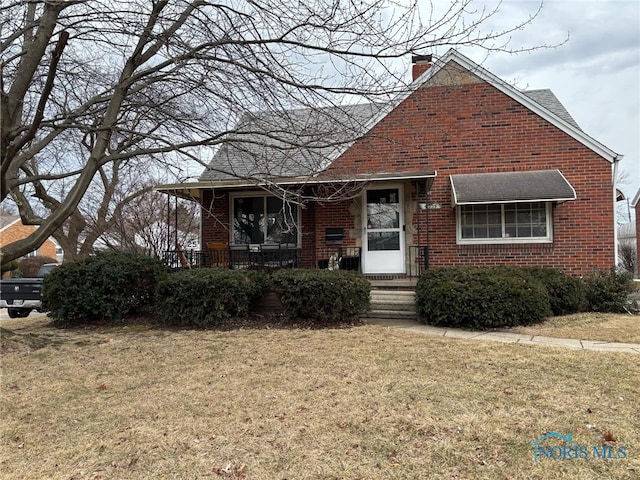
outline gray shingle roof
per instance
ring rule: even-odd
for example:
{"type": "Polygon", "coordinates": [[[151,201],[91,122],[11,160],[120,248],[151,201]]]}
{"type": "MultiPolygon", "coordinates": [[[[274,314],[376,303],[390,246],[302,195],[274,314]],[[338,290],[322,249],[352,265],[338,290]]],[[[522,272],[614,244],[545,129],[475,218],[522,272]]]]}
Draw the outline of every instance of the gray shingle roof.
{"type": "MultiPolygon", "coordinates": [[[[385,104],[364,104],[337,106],[315,109],[299,109],[274,113],[261,112],[244,116],[229,141],[221,146],[199,178],[203,182],[220,180],[243,179],[267,180],[278,178],[311,176],[322,171],[346,145],[365,134],[370,120],[384,108],[385,104]]],[[[577,124],[564,107],[550,90],[533,90],[521,92],[538,104],[579,129],[577,124]]]]}
{"type": "Polygon", "coordinates": [[[522,93],[563,120],[580,130],[581,130],[579,126],[562,104],[553,93],[550,89],[539,89],[535,90],[523,91],[522,93]]]}
{"type": "Polygon", "coordinates": [[[543,170],[541,171],[532,171],[450,175],[450,177],[454,199],[454,205],[521,202],[528,201],[560,201],[573,200],[577,197],[575,191],[559,170],[543,170]]]}
{"type": "Polygon", "coordinates": [[[333,158],[335,153],[348,144],[366,133],[366,124],[381,110],[383,104],[365,104],[338,106],[315,109],[300,109],[275,113],[259,113],[245,116],[240,122],[230,141],[222,145],[200,177],[200,181],[223,180],[238,178],[249,178],[262,179],[307,176],[322,171],[333,158]]]}

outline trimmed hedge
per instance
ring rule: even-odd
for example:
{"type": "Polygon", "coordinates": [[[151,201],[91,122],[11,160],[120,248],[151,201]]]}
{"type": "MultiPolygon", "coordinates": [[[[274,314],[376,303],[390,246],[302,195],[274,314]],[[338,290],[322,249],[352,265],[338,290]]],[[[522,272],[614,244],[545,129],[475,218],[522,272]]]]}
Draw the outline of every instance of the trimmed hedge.
{"type": "Polygon", "coordinates": [[[614,268],[607,271],[594,271],[584,279],[588,307],[590,311],[621,313],[626,311],[625,308],[629,294],[633,292],[633,286],[632,275],[627,272],[618,271],[614,268]]]}
{"type": "Polygon", "coordinates": [[[497,266],[493,267],[485,267],[493,271],[515,276],[528,275],[545,286],[549,295],[550,303],[553,314],[557,316],[570,314],[580,312],[584,307],[586,302],[584,285],[580,278],[570,276],[557,269],[541,267],[522,267],[497,266]]]}
{"type": "Polygon", "coordinates": [[[548,268],[528,268],[525,271],[544,284],[549,294],[551,308],[554,315],[559,316],[576,313],[584,309],[586,300],[584,284],[580,278],[570,276],[559,270],[548,268]]]}
{"type": "Polygon", "coordinates": [[[355,320],[369,309],[370,303],[370,283],[360,274],[354,271],[334,270],[320,270],[288,269],[274,272],[272,276],[275,290],[279,293],[287,316],[293,319],[306,319],[321,322],[350,322],[355,320]]]}
{"type": "Polygon", "coordinates": [[[544,285],[531,274],[519,269],[505,268],[444,267],[427,271],[420,276],[416,289],[416,307],[420,320],[431,325],[476,329],[486,329],[530,324],[541,321],[552,313],[549,293],[544,285]]]}
{"type": "Polygon", "coordinates": [[[205,327],[219,325],[229,318],[247,315],[250,310],[251,303],[262,296],[268,291],[270,284],[268,277],[260,272],[222,269],[196,269],[180,271],[172,274],[158,285],[156,301],[157,313],[155,318],[156,322],[165,325],[205,327]]]}
{"type": "Polygon", "coordinates": [[[119,252],[97,253],[97,255],[59,266],[45,277],[43,287],[43,307],[56,322],[66,325],[98,321],[117,321],[128,315],[149,313],[153,306],[155,291],[158,281],[167,275],[166,269],[159,260],[146,256],[119,252]]]}

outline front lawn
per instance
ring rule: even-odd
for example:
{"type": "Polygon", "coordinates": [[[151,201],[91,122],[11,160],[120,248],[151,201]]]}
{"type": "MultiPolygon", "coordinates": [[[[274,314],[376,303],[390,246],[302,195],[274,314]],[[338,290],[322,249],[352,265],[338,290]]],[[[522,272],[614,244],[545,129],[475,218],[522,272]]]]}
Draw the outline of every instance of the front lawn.
{"type": "Polygon", "coordinates": [[[627,343],[640,343],[640,315],[638,315],[589,312],[550,318],[539,324],[523,327],[514,327],[505,331],[517,333],[564,338],[572,338],[584,340],[596,340],[627,343]]]}
{"type": "Polygon", "coordinates": [[[579,351],[437,338],[375,326],[320,330],[251,328],[226,331],[161,330],[142,327],[60,330],[49,327],[44,318],[3,321],[2,380],[0,476],[5,479],[45,478],[52,479],[404,479],[485,479],[637,478],[640,471],[640,368],[637,355],[579,351]],[[589,447],[590,458],[534,461],[532,441],[550,432],[571,433],[573,441],[589,447]],[[612,459],[593,458],[592,447],[602,449],[605,439],[616,453],[621,446],[627,457],[612,459]]]}

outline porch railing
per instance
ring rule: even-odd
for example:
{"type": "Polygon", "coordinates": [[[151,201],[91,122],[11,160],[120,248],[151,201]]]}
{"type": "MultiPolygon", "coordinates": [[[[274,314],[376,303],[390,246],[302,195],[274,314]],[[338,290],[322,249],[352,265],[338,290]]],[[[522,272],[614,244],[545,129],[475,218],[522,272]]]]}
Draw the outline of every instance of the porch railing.
{"type": "Polygon", "coordinates": [[[408,247],[407,255],[408,257],[406,262],[407,268],[407,275],[410,277],[419,277],[421,273],[429,269],[429,264],[428,245],[412,245],[408,247]]]}
{"type": "MultiPolygon", "coordinates": [[[[191,249],[166,251],[163,259],[165,264],[173,270],[188,268],[216,268],[270,270],[282,268],[297,268],[300,264],[300,249],[292,246],[276,246],[250,245],[246,247],[232,247],[215,249],[195,250],[191,249]]],[[[412,277],[417,277],[429,268],[428,246],[424,245],[412,245],[408,247],[406,256],[407,276],[412,277]]],[[[361,271],[361,247],[345,247],[336,252],[341,259],[339,269],[361,271]]],[[[328,257],[319,259],[317,263],[318,268],[328,268],[329,261],[328,257]]]]}
{"type": "Polygon", "coordinates": [[[319,269],[328,269],[331,263],[333,263],[332,267],[343,270],[360,271],[361,269],[361,247],[351,246],[346,247],[338,247],[330,253],[325,252],[322,259],[321,257],[317,263],[319,269]],[[331,255],[335,255],[335,258],[333,262],[331,260],[331,255]]]}
{"type": "Polygon", "coordinates": [[[246,268],[258,270],[266,270],[284,268],[296,268],[299,263],[299,249],[294,247],[251,245],[243,248],[234,247],[198,250],[189,249],[165,251],[163,258],[165,264],[172,270],[200,268],[220,268],[237,269],[246,268]]]}

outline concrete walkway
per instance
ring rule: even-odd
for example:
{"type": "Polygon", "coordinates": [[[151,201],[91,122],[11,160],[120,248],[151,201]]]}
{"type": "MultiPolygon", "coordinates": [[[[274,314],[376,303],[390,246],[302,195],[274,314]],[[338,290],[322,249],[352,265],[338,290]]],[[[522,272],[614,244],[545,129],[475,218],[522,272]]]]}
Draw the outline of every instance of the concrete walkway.
{"type": "Polygon", "coordinates": [[[373,318],[364,320],[366,324],[386,326],[392,328],[428,335],[450,338],[467,339],[523,344],[587,350],[594,351],[640,354],[640,344],[630,343],[620,343],[601,341],[570,339],[540,336],[498,331],[472,331],[452,328],[428,326],[414,320],[394,319],[382,319],[373,318]]]}

